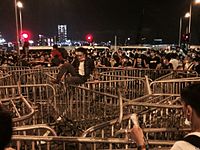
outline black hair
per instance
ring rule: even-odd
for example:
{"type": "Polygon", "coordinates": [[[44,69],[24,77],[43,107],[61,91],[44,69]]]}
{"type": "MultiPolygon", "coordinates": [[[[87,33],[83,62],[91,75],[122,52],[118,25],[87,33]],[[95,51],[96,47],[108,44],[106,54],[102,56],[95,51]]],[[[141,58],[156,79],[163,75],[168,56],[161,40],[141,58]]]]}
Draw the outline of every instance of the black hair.
{"type": "Polygon", "coordinates": [[[198,62],[200,61],[200,58],[198,57],[196,57],[192,60],[198,62]]]}
{"type": "Polygon", "coordinates": [[[4,150],[6,146],[10,143],[12,135],[12,118],[10,113],[3,108],[1,104],[0,105],[0,150],[4,150]]]}
{"type": "Polygon", "coordinates": [[[200,116],[200,99],[199,101],[200,95],[200,83],[194,83],[196,84],[192,84],[184,88],[181,92],[181,100],[185,102],[187,104],[185,105],[190,105],[196,112],[199,118],[200,116]]]}
{"type": "Polygon", "coordinates": [[[54,43],[53,48],[57,48],[56,49],[59,47],[57,46],[59,45],[55,44],[54,43]]]}
{"type": "Polygon", "coordinates": [[[86,55],[87,55],[87,49],[83,48],[84,47],[80,47],[76,49],[75,52],[81,52],[86,55]]]}

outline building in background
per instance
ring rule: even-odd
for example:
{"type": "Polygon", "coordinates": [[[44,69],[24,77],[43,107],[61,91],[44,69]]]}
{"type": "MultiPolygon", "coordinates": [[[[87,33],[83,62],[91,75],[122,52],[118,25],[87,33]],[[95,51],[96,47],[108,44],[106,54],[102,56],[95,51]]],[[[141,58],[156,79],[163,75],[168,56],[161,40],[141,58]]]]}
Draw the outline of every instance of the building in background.
{"type": "Polygon", "coordinates": [[[58,40],[57,38],[58,41],[57,42],[61,44],[61,45],[65,43],[66,43],[67,39],[68,41],[67,32],[67,25],[58,25],[58,40]]]}
{"type": "Polygon", "coordinates": [[[4,44],[6,41],[2,36],[1,31],[0,33],[0,44],[4,44]]]}

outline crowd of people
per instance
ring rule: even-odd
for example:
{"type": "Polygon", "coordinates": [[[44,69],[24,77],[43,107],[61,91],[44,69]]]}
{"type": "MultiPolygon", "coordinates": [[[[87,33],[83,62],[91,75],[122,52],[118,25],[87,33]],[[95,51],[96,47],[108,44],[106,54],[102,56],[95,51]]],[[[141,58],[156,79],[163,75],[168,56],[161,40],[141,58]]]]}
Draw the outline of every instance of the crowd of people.
{"type": "Polygon", "coordinates": [[[146,51],[136,50],[138,49],[131,51],[123,51],[119,49],[119,50],[112,52],[104,52],[99,54],[95,56],[97,61],[97,66],[116,67],[128,67],[139,68],[160,69],[167,69],[178,70],[195,71],[200,74],[200,68],[199,64],[200,58],[200,52],[197,51],[192,49],[185,53],[182,50],[178,49],[173,51],[163,50],[165,49],[155,50],[150,50],[146,51]]]}
{"type": "MultiPolygon", "coordinates": [[[[200,58],[200,51],[192,49],[188,49],[187,53],[178,48],[172,51],[167,49],[162,49],[156,50],[152,49],[145,51],[138,49],[124,51],[120,49],[116,50],[107,50],[109,49],[99,51],[97,50],[87,50],[87,56],[94,61],[96,67],[129,67],[138,68],[161,69],[183,70],[188,71],[195,71],[200,74],[200,64],[199,66],[200,58]]],[[[28,53],[26,57],[26,53],[21,53],[20,58],[17,53],[11,52],[6,52],[8,53],[2,52],[0,54],[0,66],[28,66],[33,67],[39,65],[47,67],[48,66],[58,66],[62,63],[67,62],[71,63],[76,57],[75,50],[70,50],[68,51],[64,50],[65,53],[61,52],[62,48],[58,48],[58,46],[54,45],[51,52],[44,51],[40,51],[33,53],[28,53]]]]}
{"type": "MultiPolygon", "coordinates": [[[[179,49],[174,52],[170,52],[166,50],[155,50],[143,51],[137,50],[131,51],[123,51],[119,49],[116,51],[97,51],[87,50],[83,48],[79,48],[74,51],[68,52],[65,56],[58,48],[55,44],[50,54],[43,53],[35,54],[39,57],[43,59],[40,60],[48,61],[52,66],[57,66],[61,65],[60,70],[54,83],[59,83],[61,79],[65,73],[70,73],[71,77],[67,77],[69,83],[81,84],[87,81],[95,67],[127,67],[140,68],[159,69],[184,70],[195,71],[200,74],[200,67],[199,62],[200,56],[200,52],[196,50],[190,50],[186,53],[185,53],[179,49]]],[[[200,108],[198,100],[200,96],[200,84],[192,84],[182,90],[181,95],[181,99],[183,103],[184,108],[185,116],[190,125],[192,129],[192,132],[186,136],[183,140],[177,141],[172,148],[172,150],[191,150],[195,149],[200,148],[199,140],[200,136],[200,108]]],[[[0,150],[4,150],[4,149],[9,143],[11,139],[12,131],[12,122],[10,114],[0,105],[0,150]]],[[[147,150],[148,148],[145,142],[144,138],[144,134],[142,130],[138,125],[134,125],[131,131],[132,137],[138,146],[138,150],[147,150]]],[[[15,65],[25,57],[27,62],[28,60],[26,55],[22,55],[22,58],[18,58],[14,52],[13,54],[5,54],[1,55],[1,65],[5,64],[10,65],[12,64],[8,64],[8,59],[15,65]],[[16,64],[14,63],[16,60],[16,64]]],[[[26,65],[30,65],[28,61],[26,65]]]]}

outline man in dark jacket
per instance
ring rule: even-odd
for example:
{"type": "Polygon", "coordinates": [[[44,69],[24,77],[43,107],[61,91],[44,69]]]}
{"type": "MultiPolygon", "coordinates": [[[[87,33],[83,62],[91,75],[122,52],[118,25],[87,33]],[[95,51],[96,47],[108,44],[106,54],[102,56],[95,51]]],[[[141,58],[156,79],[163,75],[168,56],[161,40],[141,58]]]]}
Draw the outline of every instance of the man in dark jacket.
{"type": "Polygon", "coordinates": [[[81,48],[79,48],[75,50],[76,57],[75,59],[71,64],[67,62],[61,66],[60,70],[55,81],[53,82],[58,83],[59,83],[61,79],[65,73],[68,74],[69,74],[70,72],[71,76],[67,76],[65,80],[67,84],[81,84],[85,83],[92,73],[95,67],[94,65],[94,61],[88,57],[87,56],[87,49],[81,48]]]}

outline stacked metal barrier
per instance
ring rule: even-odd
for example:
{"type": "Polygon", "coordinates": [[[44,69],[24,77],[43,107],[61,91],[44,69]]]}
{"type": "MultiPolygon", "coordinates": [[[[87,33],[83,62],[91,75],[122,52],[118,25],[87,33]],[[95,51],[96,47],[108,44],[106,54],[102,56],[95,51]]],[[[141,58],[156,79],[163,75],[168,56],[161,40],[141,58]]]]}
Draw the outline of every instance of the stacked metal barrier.
{"type": "Polygon", "coordinates": [[[151,82],[150,86],[151,86],[153,93],[160,93],[175,94],[179,94],[183,88],[189,85],[194,83],[198,83],[200,82],[200,78],[198,77],[195,77],[191,78],[187,78],[175,79],[159,80],[151,82]]]}
{"type": "Polygon", "coordinates": [[[192,71],[193,72],[188,71],[178,70],[162,69],[157,70],[153,69],[148,69],[142,68],[142,69],[127,67],[121,67],[117,68],[109,67],[100,67],[96,69],[100,72],[101,72],[101,75],[121,76],[137,77],[141,77],[148,76],[151,80],[162,79],[166,74],[170,79],[170,77],[175,78],[179,78],[186,77],[184,78],[191,77],[196,77],[199,75],[196,72],[192,71]],[[171,76],[168,75],[170,74],[171,76]]]}
{"type": "MultiPolygon", "coordinates": [[[[10,68],[4,69],[4,73],[0,79],[0,104],[2,105],[10,111],[13,118],[13,126],[14,124],[13,133],[15,135],[47,135],[45,136],[51,135],[56,136],[56,132],[51,128],[47,125],[43,124],[38,124],[40,123],[44,123],[39,118],[40,122],[36,122],[38,118],[35,116],[39,116],[41,115],[36,115],[38,111],[37,112],[37,107],[34,103],[33,98],[36,102],[38,100],[36,99],[40,96],[39,92],[40,93],[38,89],[41,89],[45,90],[48,88],[46,87],[44,88],[45,85],[39,87],[40,86],[38,84],[32,85],[27,85],[30,78],[30,74],[26,79],[22,77],[22,81],[23,85],[21,85],[20,78],[24,72],[25,73],[38,72],[38,70],[31,70],[30,68],[24,69],[23,66],[21,70],[18,66],[17,68],[12,67],[12,71],[10,68]]],[[[31,148],[26,147],[26,149],[30,149],[31,148]]],[[[17,144],[12,145],[15,147],[17,144]]],[[[49,88],[47,91],[50,91],[49,88]]]]}
{"type": "MultiPolygon", "coordinates": [[[[168,148],[173,144],[174,140],[176,140],[189,130],[183,123],[184,119],[181,105],[179,99],[180,90],[184,87],[194,82],[199,82],[199,77],[193,78],[198,75],[192,73],[176,72],[172,72],[168,70],[135,69],[131,68],[99,68],[105,72],[101,72],[97,81],[89,81],[82,85],[69,85],[61,84],[57,85],[50,83],[57,73],[59,68],[39,68],[31,69],[29,68],[24,70],[18,69],[6,72],[0,80],[0,84],[2,87],[1,96],[2,102],[7,98],[15,99],[20,95],[29,103],[34,112],[26,121],[22,120],[23,124],[17,125],[33,125],[38,128],[31,130],[32,127],[28,126],[17,129],[16,133],[24,134],[26,129],[26,135],[31,132],[45,136],[14,136],[12,145],[18,149],[92,149],[131,149],[135,147],[134,142],[129,140],[129,131],[133,124],[129,117],[134,113],[138,113],[140,123],[150,144],[151,148],[163,147],[161,149],[168,148]],[[55,135],[54,130],[50,133],[40,123],[49,125],[55,129],[58,135],[63,135],[56,137],[51,137],[46,135],[55,135]],[[17,88],[16,81],[20,81],[21,85],[17,88]],[[143,78],[146,75],[152,79],[143,78]],[[35,131],[39,128],[43,128],[41,131],[35,131]],[[120,97],[118,92],[120,90],[120,97]]],[[[30,114],[24,103],[21,106],[17,104],[11,105],[5,101],[4,105],[10,106],[11,109],[15,110],[22,109],[24,114],[30,114]],[[11,108],[16,106],[16,109],[11,108]]],[[[20,114],[21,112],[14,111],[13,114],[20,114]]]]}
{"type": "MultiPolygon", "coordinates": [[[[121,138],[128,139],[129,137],[130,128],[133,126],[133,122],[131,121],[130,117],[133,113],[137,113],[139,117],[139,122],[145,133],[145,137],[146,137],[151,148],[155,148],[159,146],[163,148],[162,149],[172,145],[173,141],[177,140],[184,135],[184,131],[189,131],[189,129],[184,125],[184,121],[181,103],[180,103],[179,99],[179,95],[159,94],[151,94],[123,103],[123,112],[120,112],[123,114],[123,118],[121,122],[119,122],[120,118],[113,120],[109,121],[99,124],[88,129],[83,133],[82,137],[101,138],[121,138]]],[[[117,145],[117,146],[110,143],[109,144],[95,143],[92,147],[97,147],[103,149],[116,149],[116,147],[123,149],[133,148],[133,145],[127,142],[126,144],[117,145]]]]}

